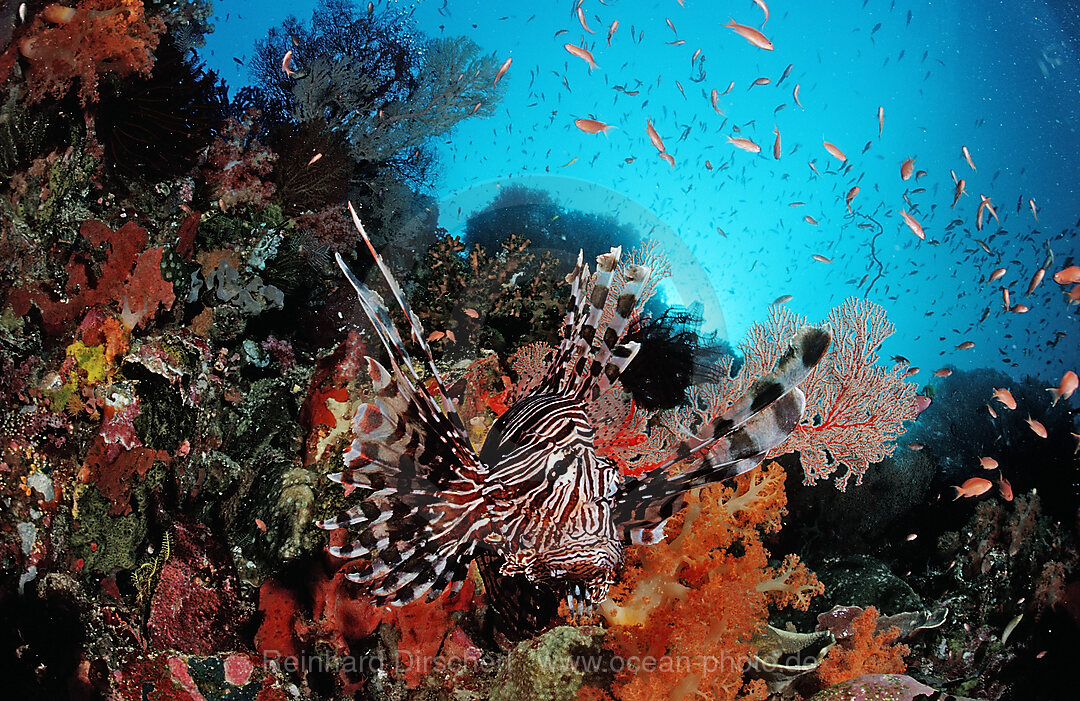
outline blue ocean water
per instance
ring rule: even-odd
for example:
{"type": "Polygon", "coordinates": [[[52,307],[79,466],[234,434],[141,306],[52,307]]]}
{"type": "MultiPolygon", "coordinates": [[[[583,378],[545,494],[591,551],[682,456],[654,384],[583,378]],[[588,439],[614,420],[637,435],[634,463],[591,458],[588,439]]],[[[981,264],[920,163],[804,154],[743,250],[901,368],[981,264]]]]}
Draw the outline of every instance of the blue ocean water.
{"type": "MultiPolygon", "coordinates": [[[[430,37],[467,35],[501,61],[511,57],[506,97],[492,117],[469,119],[437,141],[440,224],[454,232],[502,186],[517,182],[550,190],[562,203],[586,210],[617,212],[645,233],[654,233],[673,255],[674,279],[666,290],[669,302],[704,301],[709,324],[736,342],[784,294],[791,308],[817,322],[849,296],[864,296],[885,307],[898,332],[883,345],[882,356],[901,355],[923,370],[914,379],[928,384],[937,368],[995,367],[1017,377],[1031,373],[1050,385],[1080,361],[1076,309],[1050,275],[1077,260],[1080,201],[1075,175],[1080,169],[1080,137],[1073,119],[1080,99],[1076,4],[1057,2],[900,2],[877,0],[769,3],[769,20],[755,2],[576,2],[503,4],[438,0],[388,5],[430,37]],[[723,25],[730,19],[760,29],[776,49],[763,51],[723,25]],[[660,159],[645,130],[650,119],[676,164],[660,159]],[[606,135],[583,133],[573,122],[582,117],[613,125],[606,135]],[[989,198],[999,218],[975,228],[981,194],[989,198]],[[1041,285],[1028,297],[1028,284],[1053,250],[1054,261],[1041,285]],[[927,238],[919,241],[901,219],[904,209],[922,224],[927,238]],[[727,137],[749,138],[761,146],[759,155],[736,149],[727,137]],[[569,43],[592,51],[596,70],[563,48],[569,43]],[[901,163],[910,158],[924,175],[901,180],[901,163]],[[1004,310],[1002,289],[1030,312],[1004,310]],[[968,185],[954,209],[954,174],[968,185]],[[822,142],[832,142],[848,157],[843,163],[828,153],[822,142]],[[774,128],[781,134],[781,157],[773,159],[774,128]],[[998,266],[1007,271],[995,284],[986,279],[998,266]],[[844,195],[859,186],[848,215],[844,195]],[[972,171],[961,151],[966,145],[977,169],[972,171]],[[709,96],[714,89],[721,95],[715,112],[709,96]]],[[[215,28],[200,56],[235,89],[250,79],[243,64],[257,40],[289,14],[308,19],[310,4],[275,2],[216,2],[215,28]]]]}

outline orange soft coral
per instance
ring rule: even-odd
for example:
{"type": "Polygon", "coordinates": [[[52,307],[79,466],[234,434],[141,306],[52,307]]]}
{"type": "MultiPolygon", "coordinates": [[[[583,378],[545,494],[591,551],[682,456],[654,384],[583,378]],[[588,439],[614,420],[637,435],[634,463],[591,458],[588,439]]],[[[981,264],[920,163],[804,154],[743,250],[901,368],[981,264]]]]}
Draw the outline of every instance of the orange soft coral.
{"type": "Polygon", "coordinates": [[[827,687],[865,674],[899,674],[907,670],[903,657],[910,651],[907,646],[895,642],[901,633],[900,629],[894,626],[880,633],[876,633],[879,612],[872,606],[865,609],[852,623],[854,632],[851,638],[831,649],[817,671],[818,677],[827,687]]]}
{"type": "Polygon", "coordinates": [[[715,485],[688,496],[687,508],[671,520],[666,530],[670,539],[655,545],[630,548],[621,583],[601,609],[610,627],[608,642],[622,668],[612,692],[617,699],[683,698],[694,693],[716,699],[763,698],[767,695],[761,687],[744,685],[743,672],[748,658],[756,652],[750,639],[767,621],[769,604],[805,606],[805,599],[821,589],[815,578],[794,558],[787,559],[777,571],[770,570],[760,535],[778,530],[786,508],[783,469],[776,463],[739,477],[732,487],[715,485]]]}
{"type": "Polygon", "coordinates": [[[34,19],[31,28],[18,43],[19,51],[28,64],[25,100],[30,103],[39,102],[49,97],[63,98],[77,82],[80,101],[84,106],[98,100],[97,87],[102,76],[111,73],[119,77],[126,77],[136,73],[148,76],[154,64],[153,52],[165,27],[160,17],[146,17],[141,0],[82,0],[74,9],[57,4],[47,5],[34,19]]]}

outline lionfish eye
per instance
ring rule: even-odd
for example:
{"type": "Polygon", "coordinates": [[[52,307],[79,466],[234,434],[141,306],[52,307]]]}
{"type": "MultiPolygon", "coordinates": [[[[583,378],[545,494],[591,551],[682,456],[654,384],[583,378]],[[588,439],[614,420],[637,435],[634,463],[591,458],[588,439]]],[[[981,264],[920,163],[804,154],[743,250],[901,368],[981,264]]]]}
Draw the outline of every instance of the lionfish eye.
{"type": "Polygon", "coordinates": [[[553,482],[566,473],[569,467],[572,458],[569,456],[564,457],[553,465],[548,474],[548,479],[553,482]]]}

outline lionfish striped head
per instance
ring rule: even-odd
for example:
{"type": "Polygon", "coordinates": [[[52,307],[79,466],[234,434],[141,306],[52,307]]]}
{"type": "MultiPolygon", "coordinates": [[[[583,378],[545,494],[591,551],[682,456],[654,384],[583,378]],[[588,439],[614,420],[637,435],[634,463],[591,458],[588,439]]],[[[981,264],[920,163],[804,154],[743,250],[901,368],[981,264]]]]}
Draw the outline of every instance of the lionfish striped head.
{"type": "Polygon", "coordinates": [[[479,456],[490,472],[483,493],[491,523],[490,543],[504,561],[499,573],[504,576],[524,575],[530,582],[561,581],[580,584],[584,594],[577,597],[593,604],[603,601],[623,554],[612,516],[612,499],[620,482],[617,467],[595,453],[594,431],[579,400],[555,393],[527,397],[515,404],[494,422],[479,456]]]}
{"type": "Polygon", "coordinates": [[[388,354],[390,368],[368,359],[375,399],[359,407],[353,422],[354,441],[346,454],[346,470],[329,478],[367,490],[363,501],[342,514],[316,524],[327,529],[348,527],[357,533],[349,546],[330,548],[334,556],[364,559],[347,577],[368,585],[377,603],[401,605],[425,595],[428,601],[463,584],[470,562],[477,560],[493,610],[518,633],[534,632],[549,623],[562,596],[577,612],[604,601],[627,544],[657,542],[665,520],[682,506],[686,491],[751,470],[797,426],[805,399],[797,387],[823,355],[830,342],[827,332],[812,327],[798,332],[785,356],[719,417],[672,446],[669,458],[639,477],[626,477],[597,453],[587,407],[618,386],[619,377],[638,351],[638,343],[624,340],[630,319],[640,312],[639,293],[651,274],[648,266],[620,265],[618,247],[598,257],[595,275],[579,260],[570,276],[571,294],[559,342],[540,381],[523,386],[507,411],[496,420],[479,454],[474,451],[433,359],[418,318],[409,308],[403,293],[370,242],[350,204],[354,223],[409,325],[409,332],[434,383],[424,383],[380,296],[354,277],[339,255],[337,259],[388,354]],[[667,468],[689,462],[688,468],[673,477],[667,468]]]}

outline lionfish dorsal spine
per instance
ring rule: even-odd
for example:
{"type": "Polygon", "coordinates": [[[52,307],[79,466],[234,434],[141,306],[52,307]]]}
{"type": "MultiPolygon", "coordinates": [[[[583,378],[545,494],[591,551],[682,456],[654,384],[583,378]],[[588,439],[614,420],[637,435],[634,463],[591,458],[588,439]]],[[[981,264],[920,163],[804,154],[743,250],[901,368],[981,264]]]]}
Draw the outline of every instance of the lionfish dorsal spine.
{"type": "MultiPolygon", "coordinates": [[[[411,335],[422,351],[428,368],[432,374],[438,388],[438,396],[445,412],[460,424],[460,420],[449,397],[448,389],[435,364],[431,350],[428,344],[419,318],[410,308],[401,289],[396,280],[369,238],[351,202],[348,202],[348,208],[354,224],[358,231],[410,326],[411,335]]],[[[339,266],[343,265],[340,254],[336,254],[339,266]]],[[[415,378],[416,373],[410,362],[409,367],[415,378]]],[[[356,278],[348,273],[351,280],[356,278]]]]}

